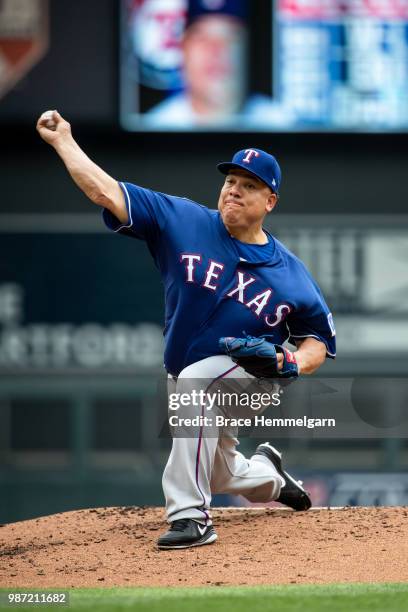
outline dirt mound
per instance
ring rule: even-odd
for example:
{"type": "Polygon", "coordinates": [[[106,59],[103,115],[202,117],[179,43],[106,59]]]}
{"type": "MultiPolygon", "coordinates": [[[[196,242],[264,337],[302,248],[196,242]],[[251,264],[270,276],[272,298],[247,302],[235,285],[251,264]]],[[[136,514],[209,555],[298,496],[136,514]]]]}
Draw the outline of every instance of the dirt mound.
{"type": "Polygon", "coordinates": [[[302,513],[272,508],[214,510],[213,518],[219,538],[216,544],[178,551],[158,551],[155,540],[165,528],[163,508],[118,507],[75,511],[2,526],[0,530],[0,587],[43,587],[162,586],[239,585],[302,583],[408,581],[408,508],[373,508],[315,509],[302,513]]]}

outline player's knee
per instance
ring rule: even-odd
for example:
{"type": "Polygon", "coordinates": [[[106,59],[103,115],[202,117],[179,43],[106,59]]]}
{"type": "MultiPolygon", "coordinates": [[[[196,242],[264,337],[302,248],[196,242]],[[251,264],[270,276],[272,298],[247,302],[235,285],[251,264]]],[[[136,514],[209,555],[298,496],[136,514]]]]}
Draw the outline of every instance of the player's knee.
{"type": "Polygon", "coordinates": [[[201,373],[199,369],[198,364],[201,362],[196,362],[198,363],[191,364],[183,369],[178,376],[178,383],[179,385],[182,380],[190,380],[194,378],[198,378],[201,377],[201,373]]]}
{"type": "Polygon", "coordinates": [[[232,362],[231,358],[225,355],[218,355],[216,356],[212,356],[189,365],[180,372],[178,379],[189,379],[191,380],[204,379],[210,382],[224,376],[232,368],[237,366],[232,362]]]}

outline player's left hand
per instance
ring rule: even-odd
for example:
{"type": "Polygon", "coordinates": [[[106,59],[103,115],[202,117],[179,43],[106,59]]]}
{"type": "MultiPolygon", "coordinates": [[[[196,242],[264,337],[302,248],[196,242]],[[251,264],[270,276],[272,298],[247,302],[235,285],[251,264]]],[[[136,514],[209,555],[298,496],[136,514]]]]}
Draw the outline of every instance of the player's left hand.
{"type": "Polygon", "coordinates": [[[258,378],[293,378],[299,376],[299,368],[297,364],[295,354],[280,345],[274,344],[269,342],[264,338],[248,336],[246,338],[224,337],[219,339],[219,345],[222,351],[231,357],[232,360],[242,367],[250,374],[258,378]]]}

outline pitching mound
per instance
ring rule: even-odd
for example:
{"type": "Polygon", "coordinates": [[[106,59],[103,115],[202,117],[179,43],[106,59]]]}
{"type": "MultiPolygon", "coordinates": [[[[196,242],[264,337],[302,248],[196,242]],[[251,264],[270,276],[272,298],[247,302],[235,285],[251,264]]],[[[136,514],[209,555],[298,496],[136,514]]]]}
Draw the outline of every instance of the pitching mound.
{"type": "Polygon", "coordinates": [[[127,507],[92,509],[65,513],[2,526],[0,530],[0,587],[39,587],[164,586],[239,585],[342,582],[403,582],[408,580],[408,508],[367,508],[317,509],[302,513],[272,508],[260,509],[223,509],[214,511],[214,523],[220,539],[214,544],[179,551],[160,551],[155,547],[156,539],[165,527],[163,509],[127,507]]]}

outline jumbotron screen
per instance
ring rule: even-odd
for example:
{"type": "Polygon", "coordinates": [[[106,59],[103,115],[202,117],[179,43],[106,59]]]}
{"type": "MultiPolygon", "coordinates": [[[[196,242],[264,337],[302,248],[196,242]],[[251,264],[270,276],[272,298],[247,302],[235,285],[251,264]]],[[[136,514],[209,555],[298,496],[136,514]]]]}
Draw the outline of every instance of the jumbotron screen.
{"type": "Polygon", "coordinates": [[[324,131],[403,132],[408,130],[408,0],[122,0],[121,41],[120,111],[122,127],[132,131],[324,131]],[[268,4],[270,19],[261,21],[253,7],[268,4]],[[254,85],[251,75],[255,69],[264,75],[263,81],[254,85]]]}

